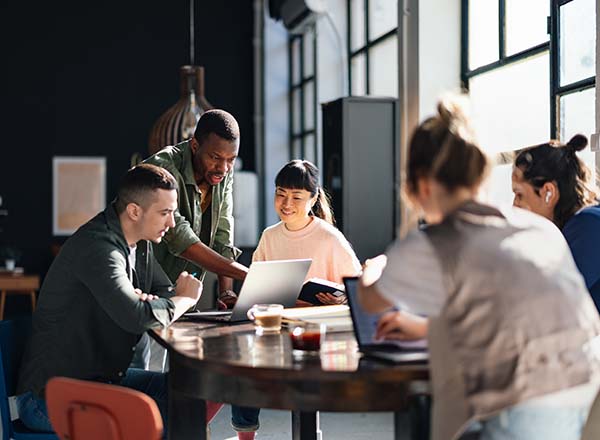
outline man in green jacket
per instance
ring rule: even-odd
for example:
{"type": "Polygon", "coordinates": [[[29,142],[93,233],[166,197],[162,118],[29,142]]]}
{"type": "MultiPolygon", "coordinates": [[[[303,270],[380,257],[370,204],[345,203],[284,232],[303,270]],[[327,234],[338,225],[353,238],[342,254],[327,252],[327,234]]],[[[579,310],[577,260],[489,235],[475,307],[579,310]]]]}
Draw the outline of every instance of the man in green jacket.
{"type": "Polygon", "coordinates": [[[17,404],[21,421],[33,431],[52,431],[44,398],[46,382],[56,376],[118,384],[144,392],[155,400],[164,419],[166,412],[167,395],[166,374],[132,368],[128,368],[141,335],[148,329],[166,327],[197,302],[202,290],[201,282],[184,271],[178,278],[175,289],[155,259],[149,241],[158,243],[175,224],[174,215],[177,208],[177,182],[166,170],[151,165],[141,165],[130,170],[121,183],[116,201],[78,230],[64,245],[48,271],[41,289],[38,305],[34,313],[31,339],[23,357],[17,390],[17,404]]]}
{"type": "MultiPolygon", "coordinates": [[[[172,281],[184,270],[203,274],[208,270],[218,275],[219,287],[218,304],[220,308],[233,307],[237,298],[232,289],[232,278],[244,280],[248,269],[235,261],[241,252],[233,245],[234,222],[233,215],[233,167],[239,151],[240,136],[238,124],[232,115],[222,110],[209,110],[201,115],[192,139],[165,148],[149,158],[145,162],[163,167],[176,177],[179,186],[178,199],[179,210],[175,213],[175,226],[165,234],[164,240],[154,245],[157,259],[172,281]]],[[[238,439],[252,440],[259,425],[259,413],[257,409],[232,405],[232,425],[238,433],[238,439]]]]}
{"type": "Polygon", "coordinates": [[[155,244],[156,258],[172,281],[183,271],[201,273],[202,280],[206,269],[218,275],[219,283],[219,293],[218,302],[221,307],[232,307],[236,300],[236,295],[232,290],[232,278],[243,280],[248,269],[235,261],[241,252],[233,244],[234,223],[233,214],[233,167],[238,154],[240,139],[239,127],[234,117],[224,110],[210,110],[201,115],[192,139],[165,148],[144,161],[165,168],[175,177],[179,185],[178,204],[179,208],[175,215],[175,225],[165,236],[161,243],[155,244]]]}

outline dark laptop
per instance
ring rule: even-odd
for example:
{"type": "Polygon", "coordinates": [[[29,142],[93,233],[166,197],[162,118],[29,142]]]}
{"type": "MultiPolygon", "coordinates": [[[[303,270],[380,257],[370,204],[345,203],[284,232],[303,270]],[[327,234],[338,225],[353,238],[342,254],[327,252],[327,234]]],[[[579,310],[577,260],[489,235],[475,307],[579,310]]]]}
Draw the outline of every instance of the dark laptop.
{"type": "Polygon", "coordinates": [[[396,363],[413,362],[427,362],[429,358],[426,341],[377,341],[375,338],[377,323],[381,314],[371,314],[366,312],[360,305],[357,295],[358,277],[347,277],[343,279],[350,309],[354,332],[360,351],[366,356],[389,361],[396,363]]]}
{"type": "Polygon", "coordinates": [[[210,311],[185,313],[184,317],[194,320],[224,322],[240,322],[248,320],[247,312],[255,304],[281,304],[285,307],[294,307],[312,261],[311,259],[300,259],[296,260],[276,260],[252,263],[238,296],[238,300],[231,311],[210,311]]]}

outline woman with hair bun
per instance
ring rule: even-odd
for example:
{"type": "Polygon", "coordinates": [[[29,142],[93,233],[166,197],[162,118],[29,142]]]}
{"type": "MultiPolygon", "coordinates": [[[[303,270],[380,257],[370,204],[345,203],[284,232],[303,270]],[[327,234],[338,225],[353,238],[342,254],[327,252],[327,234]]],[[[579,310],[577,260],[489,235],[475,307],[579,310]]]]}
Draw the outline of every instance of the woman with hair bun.
{"type": "Polygon", "coordinates": [[[600,381],[600,319],[563,236],[552,223],[541,217],[514,207],[503,209],[479,202],[476,198],[488,168],[488,161],[476,143],[465,115],[455,101],[441,101],[438,106],[438,114],[426,120],[416,129],[409,144],[407,167],[407,194],[415,207],[421,210],[428,225],[393,243],[385,255],[367,261],[359,285],[359,301],[370,312],[383,312],[395,306],[402,311],[384,313],[378,324],[378,336],[387,339],[428,339],[430,359],[429,365],[433,396],[431,440],[456,440],[475,421],[481,422],[481,440],[578,440],[600,381]]]}
{"type": "MultiPolygon", "coordinates": [[[[344,276],[356,276],[361,270],[361,266],[351,246],[340,231],[333,224],[333,216],[327,196],[323,189],[318,183],[318,170],[314,164],[305,160],[291,160],[278,173],[275,180],[275,189],[274,207],[281,221],[265,229],[253,257],[253,261],[309,258],[313,260],[306,279],[319,278],[341,284],[344,276]]],[[[329,293],[318,293],[317,298],[322,304],[340,304],[346,301],[345,295],[337,297],[329,293]]]]}
{"type": "Polygon", "coordinates": [[[583,276],[596,307],[600,310],[600,266],[598,259],[600,244],[600,209],[597,198],[597,193],[591,180],[591,172],[576,153],[584,149],[588,144],[586,136],[579,134],[564,144],[554,141],[524,149],[516,156],[512,176],[512,186],[514,194],[514,205],[529,210],[545,217],[554,222],[563,233],[571,250],[576,264],[583,276]]]}

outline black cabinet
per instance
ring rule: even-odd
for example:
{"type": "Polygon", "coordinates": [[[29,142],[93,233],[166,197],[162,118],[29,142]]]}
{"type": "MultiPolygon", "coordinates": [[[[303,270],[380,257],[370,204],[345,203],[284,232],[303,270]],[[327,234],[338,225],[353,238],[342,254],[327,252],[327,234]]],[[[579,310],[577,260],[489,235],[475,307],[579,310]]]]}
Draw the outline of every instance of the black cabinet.
{"type": "Polygon", "coordinates": [[[397,98],[357,97],[345,97],[322,105],[323,117],[323,154],[322,169],[325,188],[333,198],[333,208],[338,227],[352,244],[360,261],[381,254],[395,237],[399,221],[399,120],[397,98]]]}

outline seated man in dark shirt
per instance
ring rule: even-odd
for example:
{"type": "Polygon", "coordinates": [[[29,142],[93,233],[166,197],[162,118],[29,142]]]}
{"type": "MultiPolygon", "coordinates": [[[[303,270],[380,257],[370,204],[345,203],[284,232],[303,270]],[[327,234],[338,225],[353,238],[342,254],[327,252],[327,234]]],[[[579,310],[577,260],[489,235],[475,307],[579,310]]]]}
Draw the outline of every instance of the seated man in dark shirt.
{"type": "Polygon", "coordinates": [[[169,229],[174,226],[174,213],[177,208],[177,183],[168,171],[153,165],[140,165],[128,171],[121,183],[116,200],[69,238],[52,264],[41,288],[38,306],[34,313],[32,335],[23,359],[19,377],[17,403],[21,420],[28,428],[38,431],[52,431],[47,415],[44,393],[47,381],[55,375],[121,385],[146,393],[156,401],[166,426],[166,376],[162,373],[128,368],[141,335],[148,329],[166,327],[196,303],[202,292],[202,283],[185,271],[178,277],[174,292],[170,281],[154,258],[150,242],[158,243],[169,229]]]}

